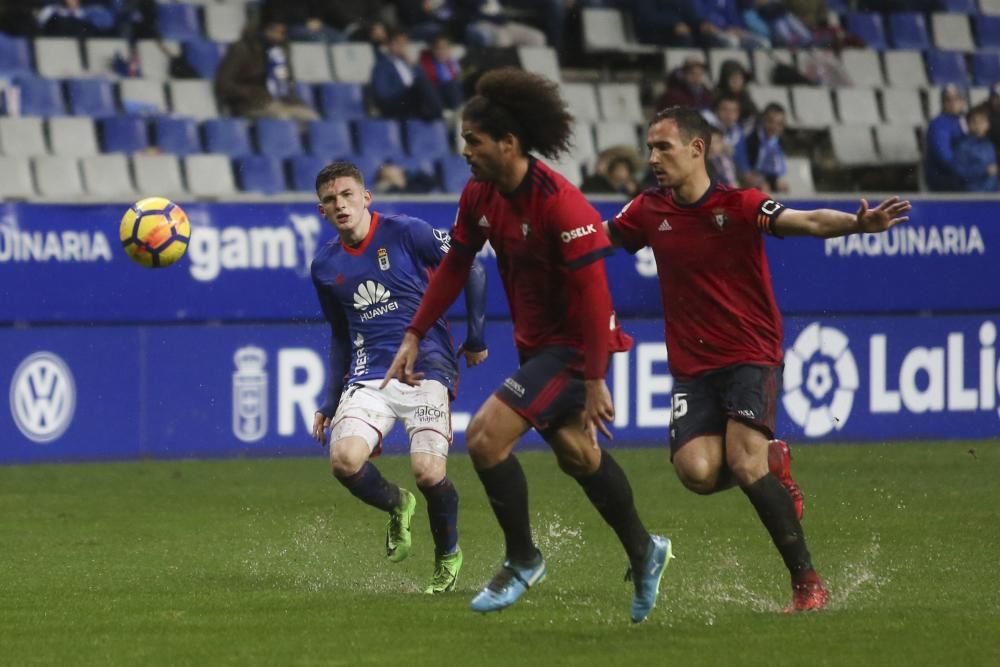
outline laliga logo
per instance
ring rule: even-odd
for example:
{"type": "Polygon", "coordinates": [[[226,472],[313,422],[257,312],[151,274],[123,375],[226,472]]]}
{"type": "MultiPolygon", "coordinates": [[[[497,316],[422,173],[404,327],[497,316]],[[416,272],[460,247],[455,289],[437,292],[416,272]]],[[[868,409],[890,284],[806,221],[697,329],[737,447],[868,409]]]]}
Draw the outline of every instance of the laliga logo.
{"type": "Polygon", "coordinates": [[[235,371],[232,378],[233,434],[243,442],[256,442],[263,438],[267,431],[267,373],[264,369],[267,361],[267,354],[263,349],[252,346],[246,346],[237,350],[234,355],[235,371]]]}
{"type": "Polygon", "coordinates": [[[848,346],[848,338],[838,329],[813,323],[800,333],[785,357],[783,405],[793,421],[804,429],[805,435],[809,437],[819,437],[843,428],[851,412],[854,395],[859,386],[859,378],[857,366],[848,346]]]}
{"type": "Polygon", "coordinates": [[[59,356],[48,352],[37,352],[25,358],[15,371],[10,388],[10,406],[12,415],[19,430],[29,439],[37,443],[49,443],[60,437],[70,425],[75,411],[75,384],[69,368],[59,356]]]}

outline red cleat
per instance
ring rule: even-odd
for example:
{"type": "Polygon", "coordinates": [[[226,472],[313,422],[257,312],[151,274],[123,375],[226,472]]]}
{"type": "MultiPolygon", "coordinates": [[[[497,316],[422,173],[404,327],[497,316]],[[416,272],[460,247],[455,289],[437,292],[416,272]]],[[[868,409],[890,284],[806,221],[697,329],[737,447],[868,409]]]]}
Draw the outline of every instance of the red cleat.
{"type": "Polygon", "coordinates": [[[793,580],[792,587],[793,591],[792,604],[784,609],[784,613],[794,613],[808,611],[817,611],[823,609],[828,601],[829,594],[818,574],[813,570],[799,577],[797,581],[793,580]]]}
{"type": "Polygon", "coordinates": [[[794,503],[797,517],[801,522],[804,512],[804,496],[799,486],[792,477],[790,471],[791,457],[790,450],[786,442],[782,440],[770,440],[768,450],[768,464],[770,472],[775,475],[786,489],[794,503]]]}

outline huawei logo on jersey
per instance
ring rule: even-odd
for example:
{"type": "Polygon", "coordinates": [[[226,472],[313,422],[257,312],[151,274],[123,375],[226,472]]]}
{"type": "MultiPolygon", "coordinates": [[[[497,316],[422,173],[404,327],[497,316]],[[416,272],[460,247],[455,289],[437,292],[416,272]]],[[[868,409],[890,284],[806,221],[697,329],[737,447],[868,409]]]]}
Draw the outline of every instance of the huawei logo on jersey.
{"type": "Polygon", "coordinates": [[[359,285],[354,297],[354,304],[355,310],[362,311],[361,320],[366,321],[390,311],[398,310],[398,302],[389,300],[392,294],[386,287],[374,281],[369,280],[359,285]]]}
{"type": "Polygon", "coordinates": [[[561,232],[561,238],[564,243],[567,243],[575,239],[589,235],[596,232],[596,224],[590,224],[585,226],[581,226],[568,231],[561,232]]]}

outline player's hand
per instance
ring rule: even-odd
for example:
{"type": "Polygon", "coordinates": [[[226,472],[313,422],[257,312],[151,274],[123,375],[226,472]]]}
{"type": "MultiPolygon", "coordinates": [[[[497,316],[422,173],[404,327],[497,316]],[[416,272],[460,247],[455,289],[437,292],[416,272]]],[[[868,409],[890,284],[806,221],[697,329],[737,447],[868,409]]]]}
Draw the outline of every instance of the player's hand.
{"type": "Polygon", "coordinates": [[[423,378],[424,373],[414,372],[414,367],[419,351],[419,338],[408,330],[405,334],[391,365],[388,369],[379,388],[384,389],[390,380],[394,378],[405,384],[414,386],[423,378]]]}
{"type": "Polygon", "coordinates": [[[321,412],[317,411],[314,416],[314,421],[312,429],[312,435],[321,445],[325,445],[326,436],[325,435],[325,430],[331,426],[331,418],[327,417],[321,412]]]}
{"type": "Polygon", "coordinates": [[[463,344],[458,350],[458,356],[464,357],[467,369],[478,365],[486,361],[488,357],[488,349],[476,352],[466,350],[463,344]]]}
{"type": "Polygon", "coordinates": [[[866,199],[861,199],[860,206],[856,215],[860,232],[868,233],[878,233],[883,232],[898,224],[908,221],[909,219],[905,214],[911,210],[912,206],[908,200],[900,201],[899,197],[894,196],[881,202],[876,208],[870,208],[866,199]]]}
{"type": "Polygon", "coordinates": [[[614,438],[604,421],[614,420],[614,409],[610,394],[604,379],[585,381],[586,390],[585,405],[583,413],[584,428],[591,436],[595,449],[598,445],[597,433],[599,429],[609,440],[614,438]]]}

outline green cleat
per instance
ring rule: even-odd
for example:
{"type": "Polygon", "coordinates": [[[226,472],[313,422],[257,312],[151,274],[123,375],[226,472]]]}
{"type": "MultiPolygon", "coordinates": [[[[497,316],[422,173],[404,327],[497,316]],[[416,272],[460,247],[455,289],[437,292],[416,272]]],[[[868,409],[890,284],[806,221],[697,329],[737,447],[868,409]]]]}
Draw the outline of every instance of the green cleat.
{"type": "Polygon", "coordinates": [[[460,548],[456,548],[456,552],[442,556],[436,558],[434,573],[430,583],[423,592],[426,594],[435,594],[444,593],[453,590],[456,584],[458,575],[463,564],[463,554],[460,548]]]}
{"type": "Polygon", "coordinates": [[[391,512],[386,531],[386,555],[391,562],[401,562],[409,556],[411,548],[411,524],[416,505],[416,497],[410,492],[401,488],[401,505],[391,512]]]}

